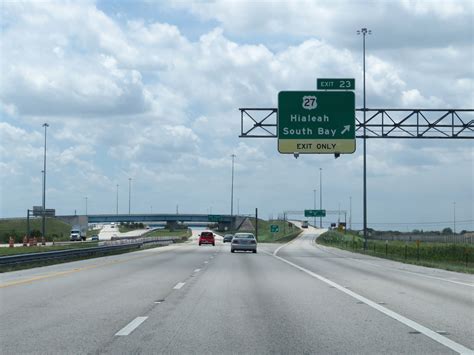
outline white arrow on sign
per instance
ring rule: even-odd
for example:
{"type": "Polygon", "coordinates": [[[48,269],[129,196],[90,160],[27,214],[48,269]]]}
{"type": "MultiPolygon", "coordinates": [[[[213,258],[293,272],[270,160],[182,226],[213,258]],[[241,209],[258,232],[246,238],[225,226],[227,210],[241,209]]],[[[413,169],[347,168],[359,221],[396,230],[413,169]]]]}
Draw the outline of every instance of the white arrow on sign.
{"type": "Polygon", "coordinates": [[[345,127],[344,125],[344,128],[341,132],[341,134],[345,134],[344,133],[349,131],[351,126],[350,125],[346,125],[345,127]]]}

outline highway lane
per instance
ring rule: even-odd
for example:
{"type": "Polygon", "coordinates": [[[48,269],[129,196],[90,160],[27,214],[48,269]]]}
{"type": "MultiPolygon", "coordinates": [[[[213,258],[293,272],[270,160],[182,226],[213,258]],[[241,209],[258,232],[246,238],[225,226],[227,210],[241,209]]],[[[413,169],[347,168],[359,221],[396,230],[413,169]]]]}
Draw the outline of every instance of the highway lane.
{"type": "Polygon", "coordinates": [[[449,334],[442,337],[453,341],[463,349],[472,348],[473,317],[472,312],[472,276],[453,273],[434,273],[415,267],[399,270],[400,264],[314,246],[312,241],[318,232],[310,228],[300,239],[280,249],[277,254],[283,260],[272,255],[280,245],[259,245],[259,254],[241,253],[231,254],[229,244],[198,247],[196,243],[167,247],[1,275],[0,296],[0,336],[2,351],[8,353],[274,353],[343,353],[378,354],[383,353],[430,354],[457,353],[451,348],[422,334],[413,334],[414,329],[374,308],[309,273],[320,275],[370,300],[386,303],[384,307],[434,330],[446,330],[449,334]],[[28,341],[19,340],[24,333],[28,341]]]}

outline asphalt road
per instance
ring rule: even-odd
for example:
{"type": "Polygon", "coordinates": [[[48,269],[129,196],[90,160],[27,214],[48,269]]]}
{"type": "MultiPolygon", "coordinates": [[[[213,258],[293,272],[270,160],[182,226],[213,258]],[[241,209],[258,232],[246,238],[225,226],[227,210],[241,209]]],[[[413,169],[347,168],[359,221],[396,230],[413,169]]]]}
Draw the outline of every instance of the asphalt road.
{"type": "Polygon", "coordinates": [[[316,245],[313,240],[319,232],[310,227],[300,238],[287,245],[260,244],[258,254],[246,253],[231,254],[229,245],[218,242],[216,246],[197,246],[195,239],[190,243],[22,271],[0,274],[0,347],[2,354],[41,353],[62,354],[102,353],[119,354],[162,353],[183,354],[218,354],[233,353],[256,354],[276,353],[281,354],[430,354],[473,353],[474,343],[474,276],[396,263],[316,245]]]}

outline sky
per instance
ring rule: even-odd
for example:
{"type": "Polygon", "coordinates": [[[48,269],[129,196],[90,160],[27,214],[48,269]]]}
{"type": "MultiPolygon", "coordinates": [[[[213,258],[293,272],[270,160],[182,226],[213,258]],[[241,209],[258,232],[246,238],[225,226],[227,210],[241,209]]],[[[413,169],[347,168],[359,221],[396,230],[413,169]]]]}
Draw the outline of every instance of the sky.
{"type": "MultiPolygon", "coordinates": [[[[234,153],[234,212],[252,215],[257,207],[262,218],[276,218],[284,212],[316,208],[347,211],[354,229],[361,228],[363,204],[362,141],[358,140],[356,153],[335,159],[330,155],[305,155],[298,158],[277,153],[277,139],[240,139],[240,107],[276,107],[278,92],[286,90],[315,90],[316,78],[356,78],[356,107],[362,107],[362,37],[355,32],[364,26],[373,32],[366,40],[367,107],[388,108],[474,108],[474,3],[470,1],[407,1],[228,1],[1,1],[0,16],[0,217],[22,217],[31,206],[42,204],[42,178],[45,129],[42,124],[47,123],[46,206],[63,215],[87,213],[115,213],[118,193],[119,213],[128,213],[130,185],[131,213],[189,213],[230,214],[232,157],[234,153]],[[318,203],[322,172],[322,206],[318,203]]],[[[368,226],[378,229],[437,230],[455,225],[457,230],[474,230],[474,140],[417,140],[375,139],[367,141],[367,172],[368,226]]],[[[337,222],[338,215],[331,215],[324,222],[337,222]]]]}

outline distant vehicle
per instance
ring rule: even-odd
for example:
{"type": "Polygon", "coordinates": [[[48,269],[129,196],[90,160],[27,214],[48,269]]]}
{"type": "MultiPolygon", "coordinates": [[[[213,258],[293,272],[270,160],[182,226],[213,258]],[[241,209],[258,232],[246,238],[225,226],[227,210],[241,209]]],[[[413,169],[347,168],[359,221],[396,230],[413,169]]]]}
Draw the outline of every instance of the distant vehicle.
{"type": "Polygon", "coordinates": [[[213,244],[211,245],[215,246],[215,240],[214,233],[210,231],[204,231],[203,233],[202,231],[199,237],[199,246],[201,246],[203,244],[213,244]]]}
{"type": "Polygon", "coordinates": [[[97,235],[92,235],[91,240],[92,241],[99,241],[99,236],[97,235]]]}
{"type": "Polygon", "coordinates": [[[253,253],[257,253],[257,243],[256,239],[254,235],[250,233],[236,233],[233,237],[231,243],[231,251],[233,254],[236,250],[247,251],[252,251],[253,253]]]}
{"type": "Polygon", "coordinates": [[[303,221],[301,225],[302,228],[308,228],[309,224],[308,225],[308,221],[303,221]]]}
{"type": "Polygon", "coordinates": [[[86,240],[87,230],[87,226],[74,225],[71,229],[70,238],[71,241],[84,241],[86,240]]]}
{"type": "Polygon", "coordinates": [[[223,242],[225,243],[227,242],[231,242],[233,237],[233,234],[225,234],[223,238],[223,242]]]}

